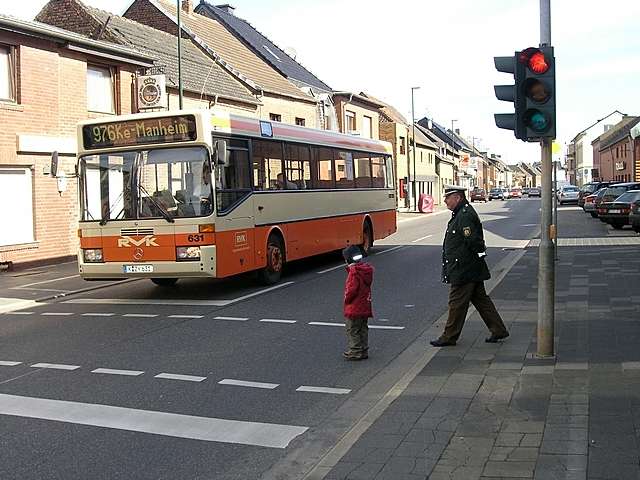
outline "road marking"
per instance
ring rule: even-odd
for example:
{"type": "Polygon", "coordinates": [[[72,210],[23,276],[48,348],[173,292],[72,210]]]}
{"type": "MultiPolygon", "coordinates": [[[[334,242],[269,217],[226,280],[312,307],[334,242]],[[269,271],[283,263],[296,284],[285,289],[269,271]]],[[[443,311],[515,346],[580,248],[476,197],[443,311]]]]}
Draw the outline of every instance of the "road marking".
{"type": "Polygon", "coordinates": [[[205,317],[202,315],[169,315],[169,318],[173,318],[190,319],[199,319],[205,317]]]}
{"type": "Polygon", "coordinates": [[[17,310],[22,310],[39,306],[37,302],[33,300],[18,299],[14,298],[0,297],[0,313],[8,313],[13,312],[17,310]]]}
{"type": "Polygon", "coordinates": [[[162,374],[155,375],[155,378],[168,379],[188,381],[196,382],[200,382],[206,379],[207,377],[196,376],[176,374],[164,373],[160,373],[162,374]]]}
{"type": "Polygon", "coordinates": [[[420,241],[428,238],[433,237],[433,234],[429,235],[428,235],[417,239],[412,241],[412,243],[416,243],[420,241]]]}
{"type": "Polygon", "coordinates": [[[328,268],[324,270],[316,272],[318,274],[322,274],[339,269],[340,268],[344,268],[345,266],[345,264],[341,264],[334,267],[328,268]]]}
{"type": "Polygon", "coordinates": [[[108,374],[116,375],[133,376],[137,376],[142,375],[145,371],[124,370],[114,369],[103,368],[99,368],[91,371],[91,373],[108,374]]]}
{"type": "Polygon", "coordinates": [[[19,311],[13,311],[11,312],[6,312],[6,314],[11,315],[32,315],[36,312],[29,311],[27,312],[19,311]]]}
{"type": "Polygon", "coordinates": [[[102,304],[134,305],[168,305],[191,306],[225,306],[233,302],[233,300],[195,300],[153,299],[133,299],[111,298],[78,298],[65,301],[61,303],[80,304],[89,304],[91,305],[102,304]]]}
{"type": "Polygon", "coordinates": [[[250,294],[245,295],[229,301],[229,303],[235,303],[250,298],[266,293],[271,292],[271,291],[285,287],[295,283],[295,282],[291,281],[287,282],[281,284],[254,292],[250,294]]]}
{"type": "Polygon", "coordinates": [[[323,322],[309,322],[308,325],[325,326],[343,327],[346,325],[343,323],[323,322]]]}
{"type": "Polygon", "coordinates": [[[224,385],[242,386],[247,387],[267,389],[273,389],[278,388],[279,384],[268,383],[258,382],[245,381],[230,379],[223,379],[217,383],[224,385]]]}
{"type": "Polygon", "coordinates": [[[303,392],[324,393],[344,395],[344,394],[348,394],[352,391],[349,389],[334,388],[326,387],[302,386],[301,386],[296,389],[296,391],[303,392]]]}
{"type": "Polygon", "coordinates": [[[293,439],[307,431],[308,427],[301,426],[261,423],[194,416],[93,404],[0,394],[0,414],[30,418],[34,418],[138,432],[181,438],[277,448],[286,448],[293,439]]]}
{"type": "Polygon", "coordinates": [[[7,361],[0,361],[0,366],[16,366],[21,364],[23,362],[7,361]]]}
{"type": "Polygon", "coordinates": [[[81,367],[79,366],[62,364],[40,363],[36,363],[38,364],[34,364],[30,367],[37,368],[57,369],[62,370],[69,370],[69,371],[78,369],[81,367]]]}
{"type": "Polygon", "coordinates": [[[403,326],[396,326],[378,325],[368,325],[368,328],[371,329],[378,329],[397,330],[402,330],[406,328],[403,326]]]}
{"type": "Polygon", "coordinates": [[[295,320],[273,319],[270,319],[266,318],[267,319],[261,319],[260,322],[273,323],[279,323],[292,324],[298,322],[295,320]]]}
{"type": "Polygon", "coordinates": [[[386,250],[374,253],[371,255],[375,255],[377,256],[382,255],[388,253],[390,253],[399,249],[407,248],[409,246],[407,245],[400,245],[386,250]]]}
{"type": "Polygon", "coordinates": [[[39,285],[43,284],[50,283],[62,280],[79,277],[79,274],[63,277],[42,281],[36,282],[9,288],[16,289],[24,289],[34,285],[39,285]]]}
{"type": "Polygon", "coordinates": [[[241,321],[243,322],[249,320],[249,318],[243,317],[237,317],[221,316],[218,316],[214,317],[214,320],[220,320],[237,321],[241,321]]]}
{"type": "Polygon", "coordinates": [[[70,316],[74,314],[71,312],[45,312],[40,315],[45,316],[70,316]]]}
{"type": "Polygon", "coordinates": [[[124,317],[151,318],[156,317],[159,315],[157,314],[138,314],[132,313],[130,314],[123,314],[123,318],[124,317]]]}
{"type": "Polygon", "coordinates": [[[539,226],[539,224],[525,224],[520,226],[524,227],[530,227],[539,226]]]}
{"type": "Polygon", "coordinates": [[[92,313],[83,313],[82,316],[90,316],[107,317],[115,315],[114,313],[107,313],[96,312],[92,313]]]}

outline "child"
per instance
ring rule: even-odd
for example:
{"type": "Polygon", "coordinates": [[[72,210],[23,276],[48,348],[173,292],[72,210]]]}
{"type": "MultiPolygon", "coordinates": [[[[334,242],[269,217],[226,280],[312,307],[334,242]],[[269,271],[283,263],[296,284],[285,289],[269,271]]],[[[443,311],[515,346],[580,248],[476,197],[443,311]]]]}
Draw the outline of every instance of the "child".
{"type": "Polygon", "coordinates": [[[348,360],[362,360],[368,358],[368,318],[372,317],[371,294],[371,288],[374,270],[372,266],[362,261],[364,255],[359,247],[353,245],[344,249],[342,253],[347,265],[346,269],[348,273],[345,286],[344,301],[344,312],[349,350],[342,354],[348,360]]]}

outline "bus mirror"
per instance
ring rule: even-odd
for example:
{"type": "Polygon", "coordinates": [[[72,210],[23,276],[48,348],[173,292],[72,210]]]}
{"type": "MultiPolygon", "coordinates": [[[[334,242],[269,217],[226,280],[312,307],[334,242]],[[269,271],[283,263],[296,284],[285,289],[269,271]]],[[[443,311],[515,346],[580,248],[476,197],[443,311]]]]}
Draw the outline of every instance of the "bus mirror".
{"type": "Polygon", "coordinates": [[[50,170],[50,174],[53,178],[58,176],[58,152],[53,150],[51,158],[50,170]]]}
{"type": "Polygon", "coordinates": [[[229,162],[227,147],[225,140],[216,140],[215,145],[216,165],[228,166],[229,162]]]}

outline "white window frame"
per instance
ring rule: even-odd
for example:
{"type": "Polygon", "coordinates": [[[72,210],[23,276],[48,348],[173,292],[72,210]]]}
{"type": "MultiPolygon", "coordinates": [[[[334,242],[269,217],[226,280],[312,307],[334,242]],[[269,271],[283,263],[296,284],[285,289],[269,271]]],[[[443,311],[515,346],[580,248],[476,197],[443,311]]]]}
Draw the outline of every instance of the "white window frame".
{"type": "Polygon", "coordinates": [[[116,114],[116,93],[114,77],[114,72],[111,67],[102,65],[87,64],[87,109],[89,112],[113,114],[116,114]],[[98,101],[92,103],[96,98],[92,91],[92,87],[102,91],[103,94],[106,89],[105,81],[107,77],[104,73],[108,73],[108,88],[110,92],[111,100],[109,107],[108,100],[98,101]],[[97,75],[92,75],[91,72],[101,73],[103,78],[98,78],[97,75]]]}
{"type": "Polygon", "coordinates": [[[363,118],[362,127],[361,131],[363,136],[367,138],[373,138],[373,118],[365,115],[363,118]],[[368,123],[368,129],[367,126],[367,121],[368,123]]]}
{"type": "Polygon", "coordinates": [[[344,124],[345,132],[343,133],[349,133],[357,130],[356,113],[349,110],[345,110],[344,118],[345,120],[345,126],[344,124]],[[353,128],[349,128],[351,122],[348,120],[352,118],[353,120],[353,128]]]}
{"type": "Polygon", "coordinates": [[[16,84],[17,84],[15,47],[10,45],[0,44],[0,75],[5,78],[0,79],[0,101],[5,102],[17,102],[17,91],[16,84]],[[6,82],[6,91],[4,88],[2,83],[6,82]]]}

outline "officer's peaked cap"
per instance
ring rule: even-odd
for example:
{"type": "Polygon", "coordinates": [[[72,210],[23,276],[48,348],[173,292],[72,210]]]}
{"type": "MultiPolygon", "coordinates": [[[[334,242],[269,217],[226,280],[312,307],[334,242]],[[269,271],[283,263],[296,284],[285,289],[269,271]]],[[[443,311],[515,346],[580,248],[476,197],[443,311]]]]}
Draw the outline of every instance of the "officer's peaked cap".
{"type": "Polygon", "coordinates": [[[446,185],[444,191],[444,196],[446,197],[449,195],[453,193],[459,193],[463,195],[464,195],[467,189],[467,188],[462,186],[456,185],[446,185]]]}

